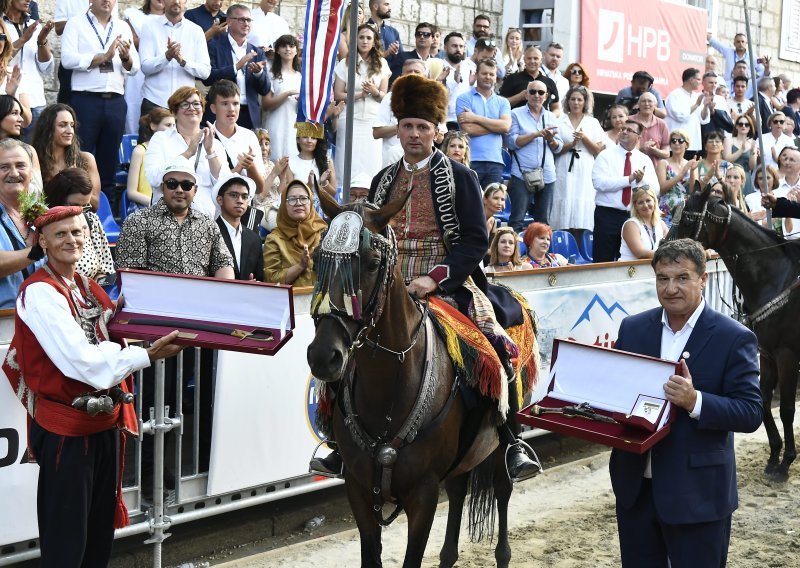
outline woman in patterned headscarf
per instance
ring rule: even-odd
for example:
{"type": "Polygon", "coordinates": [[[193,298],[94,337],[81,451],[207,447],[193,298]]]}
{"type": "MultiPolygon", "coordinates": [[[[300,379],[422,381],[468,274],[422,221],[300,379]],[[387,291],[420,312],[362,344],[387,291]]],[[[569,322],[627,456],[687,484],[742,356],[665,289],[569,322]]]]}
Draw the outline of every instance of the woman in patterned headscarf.
{"type": "Polygon", "coordinates": [[[319,243],[322,231],[328,226],[312,207],[313,194],[306,184],[299,180],[290,182],[281,198],[281,202],[277,217],[277,226],[268,236],[264,246],[264,276],[266,282],[289,284],[296,286],[313,286],[316,279],[312,257],[315,249],[319,243]]]}

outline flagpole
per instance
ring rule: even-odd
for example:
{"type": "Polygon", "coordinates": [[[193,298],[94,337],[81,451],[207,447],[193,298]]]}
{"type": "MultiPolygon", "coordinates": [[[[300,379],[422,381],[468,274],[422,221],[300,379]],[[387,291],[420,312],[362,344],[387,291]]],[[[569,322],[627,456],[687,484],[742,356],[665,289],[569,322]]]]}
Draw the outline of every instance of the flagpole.
{"type": "Polygon", "coordinates": [[[352,158],[353,150],[352,146],[353,134],[353,114],[355,90],[355,85],[357,81],[356,65],[358,53],[357,45],[358,23],[358,0],[351,0],[350,7],[350,21],[348,25],[349,46],[348,57],[348,71],[345,130],[344,149],[337,148],[337,152],[344,150],[342,186],[342,203],[350,202],[350,187],[352,158]]]}
{"type": "MultiPolygon", "coordinates": [[[[762,179],[761,195],[771,192],[771,188],[767,187],[766,167],[764,149],[763,137],[761,125],[762,121],[760,114],[760,95],[758,89],[758,79],[755,66],[755,59],[751,34],[751,30],[748,4],[747,0],[743,0],[746,34],[748,45],[748,54],[750,73],[753,80],[754,106],[754,112],[756,127],[756,131],[761,159],[761,164],[760,168],[762,179]]],[[[772,228],[772,218],[771,209],[766,209],[767,228],[772,228]]]]}

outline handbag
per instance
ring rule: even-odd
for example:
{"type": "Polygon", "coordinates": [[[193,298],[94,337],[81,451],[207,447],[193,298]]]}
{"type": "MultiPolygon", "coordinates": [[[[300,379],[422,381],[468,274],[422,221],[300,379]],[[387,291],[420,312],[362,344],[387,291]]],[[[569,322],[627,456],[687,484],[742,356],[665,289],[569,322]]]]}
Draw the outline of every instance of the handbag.
{"type": "Polygon", "coordinates": [[[526,170],[522,168],[515,151],[513,155],[521,172],[523,181],[528,192],[534,194],[541,191],[545,188],[544,173],[544,169],[545,157],[548,145],[544,139],[543,140],[542,162],[540,167],[526,170]]]}

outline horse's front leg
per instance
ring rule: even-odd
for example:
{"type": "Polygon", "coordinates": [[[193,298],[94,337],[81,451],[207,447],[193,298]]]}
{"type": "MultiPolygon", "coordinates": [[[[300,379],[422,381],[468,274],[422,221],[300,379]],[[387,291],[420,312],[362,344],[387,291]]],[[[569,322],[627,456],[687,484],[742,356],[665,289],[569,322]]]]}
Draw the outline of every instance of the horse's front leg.
{"type": "Polygon", "coordinates": [[[381,528],[375,518],[372,507],[372,498],[369,489],[361,486],[349,479],[346,483],[348,500],[359,530],[361,549],[361,568],[382,568],[381,555],[382,550],[381,537],[381,528]]]}
{"type": "Polygon", "coordinates": [[[774,390],[778,383],[778,372],[776,362],[771,355],[761,352],[760,357],[761,366],[760,387],[763,404],[763,419],[764,425],[769,441],[770,452],[767,464],[764,473],[770,476],[774,474],[778,467],[780,460],[780,454],[782,447],[782,442],[780,434],[771,411],[771,406],[774,390]]]}
{"type": "Polygon", "coordinates": [[[778,363],[780,398],[780,416],[784,431],[784,452],[782,461],[778,467],[775,475],[777,480],[784,481],[788,480],[789,468],[796,458],[796,450],[794,438],[793,424],[795,415],[795,401],[798,379],[798,356],[790,351],[782,351],[779,357],[778,363]]]}
{"type": "Polygon", "coordinates": [[[403,502],[408,521],[408,540],[403,568],[420,568],[431,529],[438,501],[439,489],[439,483],[435,475],[429,474],[424,478],[420,479],[413,492],[403,502]]]}
{"type": "Polygon", "coordinates": [[[448,498],[448,515],[446,531],[444,542],[440,551],[440,568],[452,568],[458,559],[458,549],[460,528],[463,515],[463,507],[468,488],[469,474],[467,473],[445,481],[445,486],[448,498]]]}
{"type": "Polygon", "coordinates": [[[496,465],[494,473],[493,483],[498,515],[498,539],[495,551],[495,556],[498,568],[508,568],[510,564],[512,554],[509,542],[508,527],[508,507],[513,489],[513,485],[511,480],[508,476],[505,459],[505,454],[506,444],[501,444],[495,454],[496,465]]]}

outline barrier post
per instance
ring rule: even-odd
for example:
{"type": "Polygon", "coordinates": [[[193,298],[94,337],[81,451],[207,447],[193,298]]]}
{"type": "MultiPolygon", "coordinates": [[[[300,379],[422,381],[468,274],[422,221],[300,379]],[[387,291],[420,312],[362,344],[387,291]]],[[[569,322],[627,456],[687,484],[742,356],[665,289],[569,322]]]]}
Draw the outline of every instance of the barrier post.
{"type": "Polygon", "coordinates": [[[154,436],[154,469],[153,492],[153,506],[151,510],[150,529],[150,538],[144,542],[148,544],[153,544],[153,568],[161,568],[162,542],[170,536],[166,531],[171,524],[171,519],[164,514],[164,499],[163,490],[165,431],[171,429],[172,425],[171,421],[165,419],[165,363],[164,359],[155,360],[155,383],[153,387],[155,391],[154,409],[151,409],[151,432],[154,436]]]}

